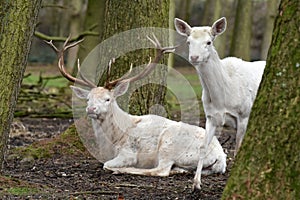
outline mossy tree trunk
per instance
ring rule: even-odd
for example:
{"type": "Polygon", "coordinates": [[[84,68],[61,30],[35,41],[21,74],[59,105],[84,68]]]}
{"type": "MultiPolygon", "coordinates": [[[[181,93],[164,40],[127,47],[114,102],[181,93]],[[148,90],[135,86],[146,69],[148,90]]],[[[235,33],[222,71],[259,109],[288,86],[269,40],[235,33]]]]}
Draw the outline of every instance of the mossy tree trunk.
{"type": "MultiPolygon", "coordinates": [[[[103,39],[106,39],[118,33],[136,28],[149,27],[154,27],[169,28],[169,0],[126,1],[111,0],[106,2],[105,25],[103,35],[103,39]]],[[[131,114],[148,114],[149,108],[155,105],[163,105],[165,93],[165,89],[162,85],[154,84],[149,84],[138,88],[140,89],[131,96],[129,110],[131,114]]],[[[125,55],[118,59],[112,68],[112,78],[118,78],[127,72],[131,63],[135,66],[137,66],[148,63],[150,57],[154,58],[155,50],[136,50],[125,55]]],[[[159,71],[162,82],[165,82],[166,69],[159,71]]],[[[164,60],[165,64],[167,63],[167,59],[164,60]]]]}
{"type": "Polygon", "coordinates": [[[41,0],[16,0],[12,1],[0,0],[0,67],[0,79],[1,77],[0,91],[0,162],[2,167],[4,159],[10,127],[13,117],[14,110],[24,71],[26,66],[27,58],[30,48],[31,40],[36,22],[39,9],[41,4],[41,0]]]}
{"type": "Polygon", "coordinates": [[[300,199],[300,125],[299,121],[300,117],[300,52],[299,54],[300,44],[299,40],[300,36],[299,30],[300,18],[300,2],[292,0],[282,0],[280,4],[278,14],[275,22],[272,41],[270,50],[268,54],[267,63],[264,75],[258,95],[253,107],[246,135],[238,155],[223,195],[223,199],[300,199]]]}
{"type": "MultiPolygon", "coordinates": [[[[87,9],[84,22],[83,29],[84,30],[94,31],[99,33],[99,36],[87,36],[85,37],[83,42],[79,44],[78,58],[80,59],[81,63],[90,52],[94,48],[102,41],[102,34],[104,26],[104,18],[105,6],[106,0],[89,0],[88,3],[87,9]]],[[[77,67],[74,67],[73,74],[77,74],[77,67]]]]}
{"type": "Polygon", "coordinates": [[[233,34],[231,42],[230,53],[233,56],[241,58],[249,61],[250,59],[251,32],[252,16],[251,9],[252,11],[252,1],[248,0],[237,0],[236,14],[234,28],[233,34]]]}

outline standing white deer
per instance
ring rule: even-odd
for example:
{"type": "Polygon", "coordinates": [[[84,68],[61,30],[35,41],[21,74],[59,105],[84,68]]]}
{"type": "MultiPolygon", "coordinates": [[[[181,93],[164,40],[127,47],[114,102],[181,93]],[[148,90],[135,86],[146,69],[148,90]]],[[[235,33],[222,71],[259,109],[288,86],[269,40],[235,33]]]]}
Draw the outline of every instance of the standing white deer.
{"type": "MultiPolygon", "coordinates": [[[[108,154],[103,167],[116,173],[124,173],[154,176],[167,176],[171,173],[181,173],[187,171],[196,169],[200,156],[203,160],[203,174],[220,173],[224,173],[226,168],[226,155],[216,137],[213,138],[207,150],[201,147],[205,145],[205,130],[200,127],[174,121],[155,115],[134,116],[127,113],[120,109],[116,101],[117,97],[124,94],[127,90],[130,83],[146,76],[151,72],[165,53],[174,51],[174,47],[168,47],[162,48],[158,41],[154,36],[154,40],[149,39],[154,43],[157,49],[156,56],[153,63],[150,62],[142,72],[128,79],[130,72],[118,79],[113,81],[107,81],[105,87],[98,87],[80,74],[81,80],[73,77],[65,71],[63,57],[64,51],[78,43],[67,45],[66,41],[63,50],[59,51],[51,42],[48,42],[54,50],[58,52],[59,61],[58,62],[59,69],[66,78],[71,81],[92,89],[88,90],[73,86],[71,88],[77,97],[87,100],[86,114],[91,118],[94,132],[97,137],[104,138],[111,144],[103,154],[108,154]]],[[[110,62],[109,68],[112,66],[110,62]]]]}
{"type": "MultiPolygon", "coordinates": [[[[177,32],[182,35],[187,37],[187,43],[189,46],[189,61],[195,66],[203,89],[202,94],[202,100],[206,118],[206,127],[207,145],[210,143],[212,138],[225,124],[234,127],[237,131],[236,138],[235,155],[240,147],[246,130],[249,117],[254,100],[261,80],[265,65],[265,61],[247,62],[235,57],[231,57],[220,59],[213,45],[215,38],[226,30],[226,18],[223,17],[215,22],[212,26],[192,27],[183,20],[176,18],[174,22],[177,32]]],[[[200,181],[202,165],[200,158],[195,178],[200,181]]],[[[200,182],[194,186],[200,189],[200,182]]]]}

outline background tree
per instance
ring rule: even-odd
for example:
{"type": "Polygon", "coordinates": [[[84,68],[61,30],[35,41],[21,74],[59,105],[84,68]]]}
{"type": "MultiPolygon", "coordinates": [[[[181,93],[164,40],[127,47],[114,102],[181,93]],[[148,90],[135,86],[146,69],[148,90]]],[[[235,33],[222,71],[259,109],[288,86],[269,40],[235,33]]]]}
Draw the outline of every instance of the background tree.
{"type": "MultiPolygon", "coordinates": [[[[106,2],[105,23],[103,35],[103,39],[107,39],[113,35],[118,33],[136,28],[145,27],[156,27],[169,28],[169,0],[158,0],[136,1],[126,1],[112,0],[106,2]]],[[[164,101],[165,89],[162,85],[150,84],[149,85],[143,86],[135,93],[132,96],[129,109],[132,114],[147,114],[150,107],[157,104],[162,105],[164,101]]],[[[122,59],[118,59],[112,70],[112,78],[120,77],[128,71],[131,63],[135,66],[139,66],[148,62],[150,56],[154,57],[154,50],[139,50],[126,54],[122,59]]],[[[154,70],[162,79],[162,83],[166,81],[165,78],[166,70],[161,70],[154,70]]],[[[167,63],[167,58],[164,62],[167,63]]]]}
{"type": "Polygon", "coordinates": [[[231,42],[232,41],[230,49],[230,54],[234,56],[239,57],[245,60],[250,60],[250,55],[251,35],[252,13],[251,14],[252,6],[252,1],[246,0],[236,0],[237,2],[236,14],[235,19],[234,29],[231,42]]]}
{"type": "Polygon", "coordinates": [[[177,0],[177,2],[176,2],[178,6],[177,8],[178,12],[178,17],[186,21],[189,21],[191,16],[191,2],[192,4],[191,0],[187,0],[183,1],[181,0],[177,0]]]}
{"type": "MultiPolygon", "coordinates": [[[[102,41],[102,35],[104,24],[104,18],[105,6],[106,0],[89,0],[86,12],[83,28],[85,30],[97,32],[100,34],[98,36],[94,35],[86,36],[83,41],[79,46],[78,58],[82,61],[84,60],[84,59],[91,50],[102,41]]],[[[74,70],[78,69],[75,66],[74,70]]]]}
{"type": "MultiPolygon", "coordinates": [[[[70,15],[72,20],[70,20],[69,29],[70,34],[74,36],[76,36],[80,34],[83,30],[82,26],[83,18],[85,11],[84,7],[85,5],[85,0],[73,0],[67,2],[67,5],[70,11],[70,15]]],[[[69,50],[68,52],[67,61],[68,59],[67,67],[71,69],[73,69],[74,64],[76,63],[78,50],[79,50],[78,46],[77,46],[69,50]]]]}
{"type": "Polygon", "coordinates": [[[262,43],[262,53],[261,57],[262,59],[266,59],[270,45],[272,36],[274,23],[278,7],[280,0],[270,1],[271,0],[267,1],[267,7],[266,22],[266,26],[262,43]]]}
{"type": "Polygon", "coordinates": [[[26,65],[32,37],[37,19],[37,15],[41,5],[41,0],[19,0],[9,1],[1,0],[0,3],[0,46],[1,51],[0,56],[0,76],[1,80],[0,89],[0,158],[1,167],[2,166],[6,149],[9,132],[17,99],[18,94],[26,65]]]}
{"type": "Polygon", "coordinates": [[[300,199],[300,141],[299,134],[300,126],[299,122],[300,114],[300,66],[299,41],[300,35],[299,31],[300,17],[300,2],[292,0],[282,0],[280,4],[279,11],[275,22],[273,36],[263,80],[249,120],[248,130],[232,171],[223,195],[223,199],[300,199]]]}
{"type": "Polygon", "coordinates": [[[226,17],[227,21],[227,27],[225,32],[219,38],[214,41],[214,45],[220,57],[223,58],[229,54],[229,50],[228,46],[230,46],[232,29],[230,25],[230,24],[234,24],[232,22],[232,18],[234,18],[235,14],[234,0],[218,0],[212,1],[208,0],[206,1],[205,2],[205,7],[203,17],[201,21],[202,21],[202,25],[207,25],[211,26],[216,20],[222,17],[226,17]]]}
{"type": "MultiPolygon", "coordinates": [[[[174,20],[175,16],[176,8],[175,0],[170,0],[169,5],[169,28],[170,30],[174,30],[174,20]]],[[[169,54],[168,61],[168,65],[169,67],[173,67],[174,65],[174,54],[170,53],[172,54],[169,54]]],[[[174,39],[173,34],[170,33],[169,39],[170,43],[170,44],[174,43],[174,39]]]]}

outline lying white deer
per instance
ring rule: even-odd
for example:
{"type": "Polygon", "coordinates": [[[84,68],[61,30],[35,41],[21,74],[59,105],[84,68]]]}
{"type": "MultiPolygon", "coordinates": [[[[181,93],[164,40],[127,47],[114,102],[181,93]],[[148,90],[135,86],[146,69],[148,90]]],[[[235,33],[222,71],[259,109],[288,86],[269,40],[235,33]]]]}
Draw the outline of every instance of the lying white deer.
{"type": "MultiPolygon", "coordinates": [[[[226,27],[226,19],[223,17],[215,22],[211,27],[206,26],[198,27],[192,27],[182,20],[175,18],[175,27],[178,33],[187,37],[187,43],[189,46],[189,61],[195,66],[203,89],[202,96],[203,105],[206,117],[206,126],[207,146],[215,134],[218,133],[221,126],[228,125],[237,129],[235,152],[235,156],[241,145],[246,129],[252,106],[261,80],[265,65],[265,61],[249,62],[233,57],[229,57],[224,59],[220,59],[213,45],[214,39],[225,31],[226,27]]],[[[202,163],[200,158],[195,179],[200,180],[197,176],[201,176],[202,163]]]]}
{"type": "Polygon", "coordinates": [[[156,57],[153,63],[150,62],[142,72],[128,79],[129,73],[125,76],[114,81],[108,81],[104,87],[99,87],[87,80],[81,74],[81,79],[74,78],[64,70],[63,52],[78,43],[67,45],[67,41],[60,52],[51,42],[47,42],[58,52],[59,59],[58,64],[61,74],[71,81],[92,88],[88,90],[73,86],[70,87],[79,98],[87,100],[86,114],[91,118],[94,132],[97,137],[105,137],[112,144],[106,153],[113,154],[113,158],[104,162],[104,169],[110,170],[116,173],[124,173],[154,176],[167,176],[171,173],[180,173],[191,170],[195,170],[197,166],[199,158],[203,158],[203,174],[220,173],[224,173],[226,168],[226,155],[216,137],[213,138],[209,146],[205,151],[201,151],[205,143],[205,130],[199,127],[180,122],[172,121],[168,119],[155,115],[134,116],[127,113],[120,109],[116,101],[117,97],[124,94],[127,90],[130,83],[146,76],[151,72],[165,53],[174,51],[174,47],[170,47],[162,48],[155,37],[153,42],[157,47],[156,57]]]}

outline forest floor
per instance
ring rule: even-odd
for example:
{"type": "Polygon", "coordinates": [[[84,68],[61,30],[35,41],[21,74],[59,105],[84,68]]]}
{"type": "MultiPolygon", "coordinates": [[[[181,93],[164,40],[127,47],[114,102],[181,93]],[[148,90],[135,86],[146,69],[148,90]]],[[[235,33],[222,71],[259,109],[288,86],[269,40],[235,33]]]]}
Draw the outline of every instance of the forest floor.
{"type": "MultiPolygon", "coordinates": [[[[193,173],[174,175],[167,177],[152,177],[133,175],[116,175],[102,169],[103,165],[99,161],[92,157],[84,147],[75,131],[64,132],[73,122],[73,118],[47,118],[37,117],[33,118],[29,116],[16,118],[13,123],[9,141],[9,148],[8,152],[0,180],[0,199],[114,199],[118,200],[129,199],[208,199],[213,200],[220,199],[231,169],[233,162],[233,154],[235,135],[233,130],[224,129],[223,133],[219,139],[227,155],[227,170],[225,174],[215,174],[207,176],[202,176],[202,186],[201,191],[192,191],[193,173]]],[[[204,124],[203,118],[200,125],[204,124]]]]}
{"type": "Polygon", "coordinates": [[[167,177],[151,177],[132,175],[115,175],[102,169],[102,164],[91,156],[83,147],[74,145],[76,139],[76,135],[69,135],[62,137],[60,133],[66,129],[72,123],[72,119],[22,118],[13,124],[15,133],[10,135],[9,144],[9,150],[3,171],[5,178],[2,177],[0,181],[0,199],[118,199],[212,199],[220,199],[232,165],[233,135],[230,131],[225,131],[220,140],[224,149],[228,154],[227,162],[228,166],[225,174],[216,174],[202,177],[202,187],[201,191],[192,192],[192,187],[193,174],[186,174],[174,175],[167,177]],[[28,145],[33,143],[29,149],[28,145]]]}

